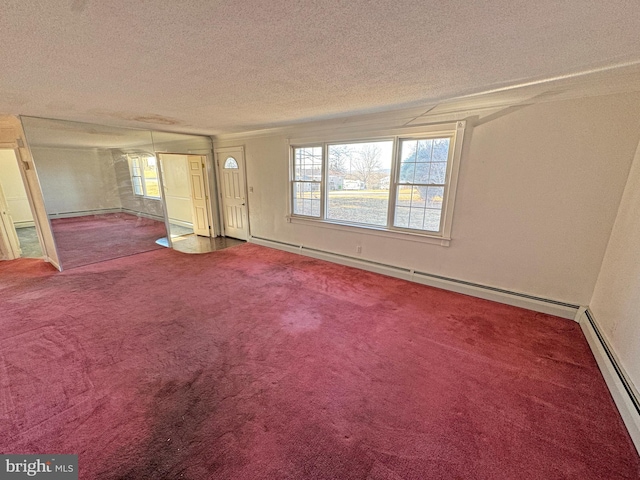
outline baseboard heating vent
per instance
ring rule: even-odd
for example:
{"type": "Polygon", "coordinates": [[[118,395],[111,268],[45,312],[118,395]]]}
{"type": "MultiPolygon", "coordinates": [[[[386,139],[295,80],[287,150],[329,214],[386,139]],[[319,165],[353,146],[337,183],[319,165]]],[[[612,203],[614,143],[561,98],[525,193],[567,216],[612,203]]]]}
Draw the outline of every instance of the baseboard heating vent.
{"type": "Polygon", "coordinates": [[[605,381],[615,404],[634,444],[640,454],[640,397],[635,386],[626,373],[624,367],[618,359],[615,352],[607,338],[606,333],[601,329],[595,316],[589,308],[581,308],[579,321],[583,332],[605,381]]]}
{"type": "Polygon", "coordinates": [[[580,306],[568,303],[484,285],[414,270],[341,254],[265,238],[252,236],[250,242],[265,246],[345,265],[410,281],[485,299],[533,310],[574,320],[580,306]]]}
{"type": "Polygon", "coordinates": [[[591,312],[588,308],[585,312],[586,317],[595,333],[608,359],[631,401],[636,413],[640,416],[640,400],[637,395],[634,388],[616,358],[600,330],[591,312]]]}
{"type": "Polygon", "coordinates": [[[578,305],[568,303],[521,293],[475,283],[457,279],[416,271],[415,274],[445,281],[457,283],[459,284],[505,294],[542,302],[548,303],[573,309],[578,310],[580,306],[578,305]]]}

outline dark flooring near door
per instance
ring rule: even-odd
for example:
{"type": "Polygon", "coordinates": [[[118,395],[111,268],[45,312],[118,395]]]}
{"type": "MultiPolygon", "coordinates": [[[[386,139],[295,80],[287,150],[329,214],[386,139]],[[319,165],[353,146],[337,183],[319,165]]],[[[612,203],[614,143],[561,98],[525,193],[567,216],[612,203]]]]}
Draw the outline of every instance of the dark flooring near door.
{"type": "Polygon", "coordinates": [[[577,322],[563,319],[250,244],[203,255],[193,255],[162,249],[57,273],[44,262],[28,259],[0,262],[2,327],[0,331],[0,453],[79,453],[80,479],[127,479],[289,479],[391,480],[430,479],[640,479],[640,461],[577,322]]]}
{"type": "Polygon", "coordinates": [[[20,244],[20,247],[22,251],[22,257],[27,258],[41,258],[43,255],[42,251],[35,227],[22,227],[16,229],[20,244]]]}
{"type": "MultiPolygon", "coordinates": [[[[203,254],[221,250],[246,243],[245,241],[227,237],[214,237],[212,238],[199,236],[194,234],[184,235],[176,237],[172,236],[171,240],[174,249],[181,252],[191,254],[203,254]]],[[[155,242],[165,247],[170,247],[166,237],[155,242]]]]}

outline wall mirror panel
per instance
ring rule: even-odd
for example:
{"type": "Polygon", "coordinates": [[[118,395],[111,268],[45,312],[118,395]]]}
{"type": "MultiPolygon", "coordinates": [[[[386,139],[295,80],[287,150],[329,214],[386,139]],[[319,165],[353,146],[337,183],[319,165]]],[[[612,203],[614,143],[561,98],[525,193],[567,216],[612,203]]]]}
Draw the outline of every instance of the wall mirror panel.
{"type": "Polygon", "coordinates": [[[62,267],[66,269],[161,248],[157,241],[167,237],[160,172],[150,131],[119,128],[97,125],[29,117],[22,117],[23,125],[43,194],[45,205],[62,267]]]}
{"type": "Polygon", "coordinates": [[[170,242],[174,249],[190,253],[202,253],[216,249],[213,239],[215,233],[220,231],[215,198],[209,197],[215,183],[211,161],[212,143],[209,137],[154,131],[152,137],[163,181],[163,196],[166,208],[170,242]]]}

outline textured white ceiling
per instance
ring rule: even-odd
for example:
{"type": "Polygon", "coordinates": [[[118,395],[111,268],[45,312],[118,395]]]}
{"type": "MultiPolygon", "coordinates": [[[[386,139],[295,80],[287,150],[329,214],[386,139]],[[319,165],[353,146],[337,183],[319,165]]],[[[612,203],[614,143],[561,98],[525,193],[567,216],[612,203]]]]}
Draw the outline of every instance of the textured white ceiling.
{"type": "Polygon", "coordinates": [[[402,0],[388,1],[340,0],[155,1],[107,0],[4,0],[0,8],[0,112],[209,134],[250,130],[321,119],[439,103],[448,99],[505,86],[640,62],[640,3],[636,0],[491,0],[402,0]]]}

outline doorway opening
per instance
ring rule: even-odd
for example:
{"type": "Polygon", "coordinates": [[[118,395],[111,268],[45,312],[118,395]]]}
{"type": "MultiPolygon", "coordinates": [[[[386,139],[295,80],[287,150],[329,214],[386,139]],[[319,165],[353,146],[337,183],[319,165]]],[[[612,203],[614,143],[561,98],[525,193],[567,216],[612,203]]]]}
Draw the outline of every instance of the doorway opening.
{"type": "Polygon", "coordinates": [[[162,153],[158,155],[162,180],[162,190],[165,207],[170,244],[174,249],[187,253],[205,253],[225,248],[226,243],[214,237],[213,223],[206,164],[207,155],[191,155],[162,153]]]}
{"type": "Polygon", "coordinates": [[[21,258],[44,258],[42,242],[35,224],[34,216],[14,149],[2,148],[0,152],[0,234],[8,252],[8,259],[21,258]]]}

